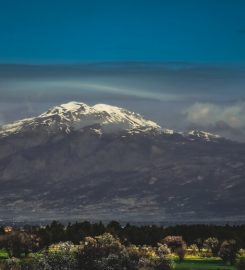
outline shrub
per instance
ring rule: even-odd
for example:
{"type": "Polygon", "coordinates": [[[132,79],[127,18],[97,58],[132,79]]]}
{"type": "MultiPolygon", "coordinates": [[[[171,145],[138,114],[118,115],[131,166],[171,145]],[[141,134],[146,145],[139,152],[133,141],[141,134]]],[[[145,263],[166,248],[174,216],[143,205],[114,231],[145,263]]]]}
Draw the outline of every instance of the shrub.
{"type": "Polygon", "coordinates": [[[195,244],[193,244],[189,246],[188,250],[187,250],[189,255],[191,255],[195,256],[199,255],[199,249],[197,245],[195,244]]]}
{"type": "Polygon", "coordinates": [[[127,247],[128,260],[127,269],[132,270],[137,269],[139,261],[142,255],[141,254],[140,248],[134,245],[131,245],[127,247]]]}
{"type": "Polygon", "coordinates": [[[223,260],[226,264],[227,263],[229,262],[232,266],[235,263],[237,254],[238,252],[238,248],[235,240],[230,240],[228,241],[224,241],[221,246],[220,248],[219,255],[223,260]]]}
{"type": "Polygon", "coordinates": [[[198,247],[199,251],[203,246],[203,240],[200,238],[198,238],[194,240],[194,244],[198,247]]]}
{"type": "Polygon", "coordinates": [[[60,243],[56,245],[50,247],[49,252],[45,252],[36,257],[33,264],[33,269],[38,270],[40,269],[45,270],[73,270],[77,269],[77,264],[76,255],[74,249],[74,245],[68,242],[64,243],[60,243]]]}
{"type": "Polygon", "coordinates": [[[148,246],[144,246],[140,248],[140,256],[139,260],[138,267],[137,269],[142,270],[170,270],[173,268],[173,262],[171,258],[171,252],[169,248],[165,245],[159,244],[157,248],[153,248],[148,246]]]}
{"type": "Polygon", "coordinates": [[[237,262],[237,266],[236,264],[237,270],[244,270],[245,268],[245,257],[240,257],[237,262]]]}
{"type": "Polygon", "coordinates": [[[245,249],[240,249],[239,252],[239,256],[244,257],[245,257],[245,249]]]}
{"type": "Polygon", "coordinates": [[[51,253],[47,253],[40,257],[37,262],[36,261],[33,268],[37,270],[41,269],[44,270],[73,270],[77,269],[77,263],[74,254],[70,253],[58,252],[51,253]]]}
{"type": "Polygon", "coordinates": [[[21,270],[20,263],[19,265],[20,261],[21,260],[14,258],[10,258],[12,259],[7,259],[2,261],[0,265],[0,269],[3,270],[21,270]]]}
{"type": "Polygon", "coordinates": [[[179,258],[180,262],[182,262],[184,260],[186,252],[186,249],[181,247],[179,248],[177,248],[175,252],[176,254],[179,258]]]}

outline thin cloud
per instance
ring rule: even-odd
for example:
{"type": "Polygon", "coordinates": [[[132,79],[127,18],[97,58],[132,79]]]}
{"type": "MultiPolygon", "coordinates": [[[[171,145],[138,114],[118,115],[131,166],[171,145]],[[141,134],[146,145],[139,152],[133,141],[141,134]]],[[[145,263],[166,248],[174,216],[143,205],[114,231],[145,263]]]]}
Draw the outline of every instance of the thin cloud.
{"type": "Polygon", "coordinates": [[[0,65],[0,89],[1,101],[17,100],[28,99],[29,101],[43,99],[58,101],[63,96],[75,98],[79,98],[83,95],[92,97],[97,90],[99,97],[103,92],[105,95],[109,93],[115,97],[120,94],[119,99],[121,96],[166,100],[183,99],[190,100],[207,100],[218,99],[222,93],[222,99],[229,99],[236,91],[238,96],[242,94],[244,90],[245,78],[245,69],[241,68],[232,68],[201,65],[196,65],[188,63],[155,63],[133,62],[119,63],[98,63],[75,65],[0,65]],[[82,86],[87,84],[88,88],[82,86]]]}

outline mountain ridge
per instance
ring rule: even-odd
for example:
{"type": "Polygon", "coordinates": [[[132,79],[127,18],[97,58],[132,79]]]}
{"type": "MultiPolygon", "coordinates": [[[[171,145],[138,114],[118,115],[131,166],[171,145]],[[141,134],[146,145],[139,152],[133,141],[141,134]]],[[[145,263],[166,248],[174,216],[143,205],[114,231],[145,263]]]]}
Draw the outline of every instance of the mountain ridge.
{"type": "Polygon", "coordinates": [[[45,124],[50,127],[55,120],[59,122],[59,125],[66,124],[66,131],[69,132],[69,128],[81,129],[87,126],[97,125],[114,127],[115,129],[109,127],[109,132],[115,131],[140,129],[143,130],[157,130],[167,134],[181,134],[185,136],[189,136],[201,138],[208,140],[222,138],[218,135],[199,130],[190,130],[186,132],[178,132],[167,128],[163,128],[156,123],[141,116],[141,115],[122,108],[105,104],[97,104],[91,107],[84,103],[75,101],[72,101],[52,108],[36,117],[34,117],[18,120],[12,123],[0,126],[0,136],[2,136],[17,132],[22,128],[22,125],[34,125],[34,127],[38,125],[38,120],[41,120],[41,124],[45,124]],[[82,124],[78,124],[82,122],[82,124]]]}

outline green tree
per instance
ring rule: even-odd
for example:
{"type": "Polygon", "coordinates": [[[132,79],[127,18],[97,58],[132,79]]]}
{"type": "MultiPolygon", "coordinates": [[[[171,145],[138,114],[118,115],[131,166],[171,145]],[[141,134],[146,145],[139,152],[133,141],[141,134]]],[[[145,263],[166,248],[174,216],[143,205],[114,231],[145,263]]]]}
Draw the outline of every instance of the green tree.
{"type": "Polygon", "coordinates": [[[127,264],[128,258],[127,252],[125,247],[121,244],[119,240],[108,233],[102,234],[104,235],[93,237],[86,237],[84,241],[82,242],[77,254],[78,266],[82,269],[87,270],[91,270],[91,269],[95,270],[114,269],[120,270],[125,268],[127,264]]]}
{"type": "Polygon", "coordinates": [[[207,238],[204,242],[204,247],[210,250],[211,251],[213,256],[217,256],[219,251],[220,245],[219,240],[217,238],[213,237],[211,237],[207,238]]]}
{"type": "Polygon", "coordinates": [[[55,251],[44,252],[41,256],[37,256],[36,259],[32,265],[33,269],[38,270],[42,269],[45,270],[74,270],[78,269],[75,250],[74,252],[73,248],[74,248],[73,244],[69,243],[70,242],[66,242],[64,243],[60,243],[57,245],[57,250],[55,251]]]}
{"type": "Polygon", "coordinates": [[[185,242],[182,237],[183,236],[167,236],[161,241],[164,245],[165,244],[170,248],[171,252],[175,253],[179,258],[180,261],[183,261],[186,253],[186,250],[187,246],[185,242]]]}

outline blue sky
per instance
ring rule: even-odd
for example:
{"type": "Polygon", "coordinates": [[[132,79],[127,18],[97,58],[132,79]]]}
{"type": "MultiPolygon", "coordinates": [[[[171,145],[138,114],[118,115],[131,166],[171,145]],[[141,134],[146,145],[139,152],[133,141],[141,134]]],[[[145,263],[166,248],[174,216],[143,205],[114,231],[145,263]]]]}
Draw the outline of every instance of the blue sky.
{"type": "Polygon", "coordinates": [[[80,0],[44,0],[40,1],[26,0],[14,0],[10,1],[1,1],[0,8],[0,63],[56,63],[114,61],[173,61],[239,64],[245,64],[245,0],[123,0],[92,0],[88,1],[80,0]]]}

